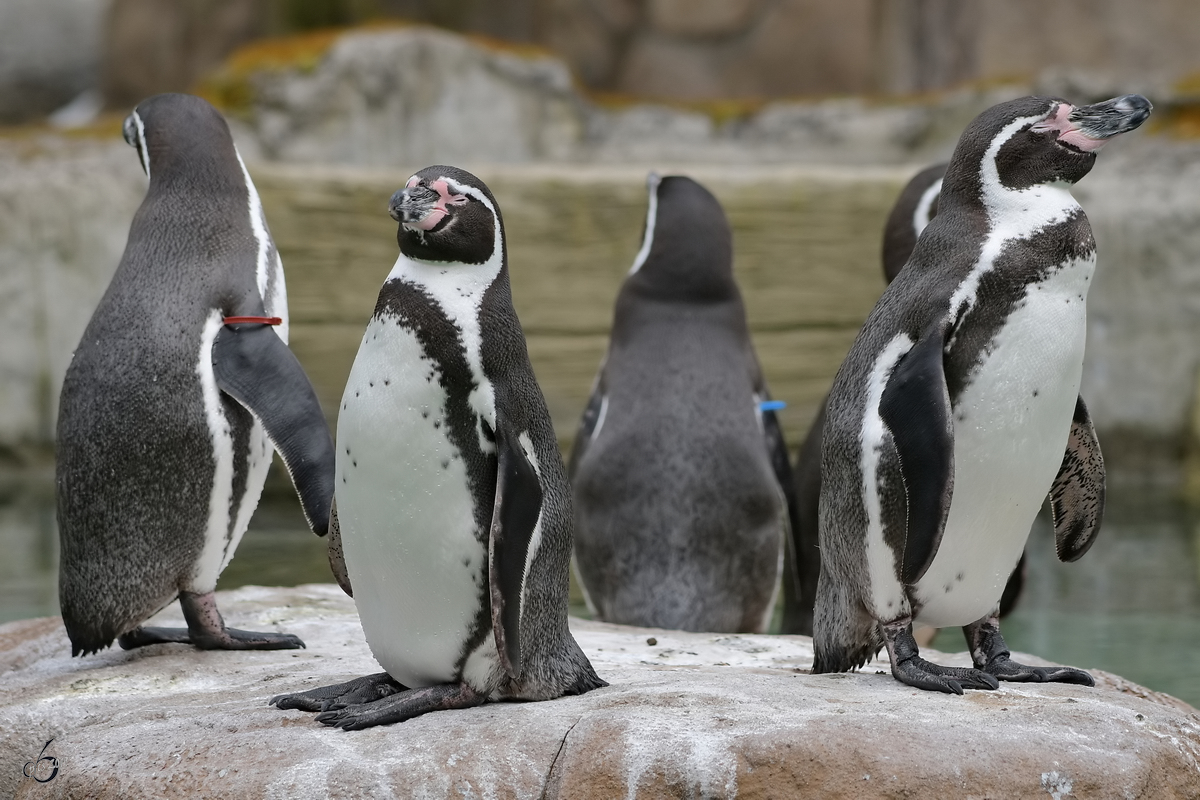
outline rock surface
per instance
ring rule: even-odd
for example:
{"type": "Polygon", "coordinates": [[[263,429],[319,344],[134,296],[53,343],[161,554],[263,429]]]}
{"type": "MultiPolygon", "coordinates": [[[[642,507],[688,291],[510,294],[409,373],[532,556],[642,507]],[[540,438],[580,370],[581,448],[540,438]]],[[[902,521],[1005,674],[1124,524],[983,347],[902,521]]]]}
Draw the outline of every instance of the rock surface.
{"type": "MultiPolygon", "coordinates": [[[[175,644],[72,660],[60,621],[49,617],[0,626],[0,792],[22,798],[262,797],[277,798],[374,797],[964,797],[1193,798],[1200,795],[1200,715],[1187,704],[1100,672],[1096,689],[1058,685],[1015,685],[956,697],[917,691],[893,681],[884,662],[857,674],[810,676],[811,642],[805,637],[693,634],[572,621],[576,636],[609,687],[578,697],[540,703],[504,704],[427,715],[399,725],[349,733],[321,727],[309,713],[276,710],[265,703],[275,693],[311,688],[379,670],[363,640],[353,603],[331,584],[288,589],[248,587],[225,594],[220,602],[232,626],[287,629],[308,641],[305,652],[206,653],[175,644]]],[[[966,655],[929,654],[943,663],[966,663],[966,655]]],[[[182,622],[174,606],[158,622],[182,622]]]]}

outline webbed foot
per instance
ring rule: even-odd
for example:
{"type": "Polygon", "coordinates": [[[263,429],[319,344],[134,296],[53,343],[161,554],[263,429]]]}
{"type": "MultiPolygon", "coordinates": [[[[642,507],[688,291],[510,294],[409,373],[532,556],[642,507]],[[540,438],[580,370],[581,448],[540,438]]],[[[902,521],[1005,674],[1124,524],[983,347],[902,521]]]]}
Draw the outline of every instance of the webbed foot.
{"type": "Polygon", "coordinates": [[[917,688],[961,695],[964,689],[997,689],[999,684],[996,677],[978,669],[939,666],[921,658],[912,631],[911,619],[905,619],[900,621],[883,625],[882,627],[891,663],[892,674],[897,680],[917,688]]]}
{"type": "Polygon", "coordinates": [[[408,689],[393,679],[388,673],[383,672],[345,682],[298,693],[276,695],[270,699],[269,705],[274,705],[281,709],[295,709],[312,712],[322,712],[341,709],[348,706],[370,703],[408,689]]]}
{"type": "Polygon", "coordinates": [[[127,650],[152,644],[169,643],[191,644],[201,649],[250,650],[305,649],[305,643],[296,635],[273,632],[256,632],[227,628],[215,604],[215,595],[211,592],[199,594],[184,591],[180,593],[179,599],[188,628],[138,627],[118,637],[119,646],[127,650]]]}
{"type": "Polygon", "coordinates": [[[358,730],[374,726],[397,723],[432,711],[468,708],[482,704],[487,696],[462,683],[437,685],[418,689],[411,689],[374,701],[323,712],[316,717],[318,722],[345,730],[358,730]]]}
{"type": "Polygon", "coordinates": [[[1011,659],[1009,650],[1000,633],[998,615],[991,614],[963,628],[974,664],[978,668],[1000,680],[1019,682],[1059,682],[1090,686],[1095,686],[1093,677],[1084,671],[1069,667],[1035,667],[1022,664],[1011,659]]]}

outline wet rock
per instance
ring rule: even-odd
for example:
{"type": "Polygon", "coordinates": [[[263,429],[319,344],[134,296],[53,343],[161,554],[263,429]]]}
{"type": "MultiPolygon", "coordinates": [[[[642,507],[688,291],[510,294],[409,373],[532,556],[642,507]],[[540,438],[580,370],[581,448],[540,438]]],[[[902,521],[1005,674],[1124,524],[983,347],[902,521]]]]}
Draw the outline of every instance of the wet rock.
{"type": "MultiPolygon", "coordinates": [[[[1006,684],[998,691],[955,697],[912,690],[892,680],[884,662],[856,674],[810,676],[811,642],[803,637],[692,634],[573,621],[575,635],[610,688],[546,703],[500,704],[427,715],[399,725],[350,733],[322,728],[310,714],[267,707],[268,697],[378,671],[362,638],[352,601],[331,584],[289,588],[244,587],[220,599],[231,625],[252,628],[278,627],[301,635],[310,648],[301,652],[207,653],[175,644],[72,660],[60,622],[50,618],[0,625],[0,764],[0,791],[23,797],[276,797],[309,798],[374,796],[649,797],[922,797],[957,796],[1196,797],[1200,792],[1200,715],[1182,702],[1097,672],[1098,687],[1006,684]],[[42,779],[58,770],[45,784],[20,774],[25,763],[42,779]]],[[[965,663],[966,655],[926,654],[946,663],[965,663]]],[[[158,621],[179,624],[174,608],[158,621]]]]}

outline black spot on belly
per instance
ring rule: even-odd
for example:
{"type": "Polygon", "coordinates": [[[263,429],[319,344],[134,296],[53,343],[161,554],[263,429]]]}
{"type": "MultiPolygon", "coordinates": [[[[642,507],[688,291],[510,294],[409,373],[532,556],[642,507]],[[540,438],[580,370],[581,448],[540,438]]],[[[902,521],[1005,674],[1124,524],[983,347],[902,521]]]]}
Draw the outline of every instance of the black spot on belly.
{"type": "Polygon", "coordinates": [[[369,382],[369,387],[372,388],[374,387],[374,385],[373,381],[371,382],[369,382]]]}
{"type": "Polygon", "coordinates": [[[434,426],[435,430],[436,430],[440,429],[441,425],[442,424],[440,420],[438,420],[434,422],[434,426]]]}
{"type": "Polygon", "coordinates": [[[448,469],[449,463],[449,459],[443,459],[442,458],[441,465],[444,470],[448,469]]]}
{"type": "Polygon", "coordinates": [[[423,419],[427,419],[429,415],[429,414],[428,410],[422,410],[422,417],[423,419]]]}
{"type": "Polygon", "coordinates": [[[470,558],[468,557],[464,557],[462,562],[464,567],[469,568],[470,566],[470,558]]]}
{"type": "Polygon", "coordinates": [[[356,459],[352,459],[352,465],[353,467],[357,467],[357,463],[356,459]]]}
{"type": "Polygon", "coordinates": [[[1032,393],[1033,396],[1036,397],[1039,395],[1039,391],[1038,389],[1034,389],[1032,393]]]}
{"type": "Polygon", "coordinates": [[[960,582],[963,581],[964,577],[964,573],[960,571],[956,575],[956,580],[960,582]]]}
{"type": "Polygon", "coordinates": [[[385,379],[384,384],[385,386],[389,386],[390,384],[390,379],[385,379]]]}
{"type": "Polygon", "coordinates": [[[359,392],[357,391],[356,390],[355,395],[356,398],[359,397],[359,392]]]}

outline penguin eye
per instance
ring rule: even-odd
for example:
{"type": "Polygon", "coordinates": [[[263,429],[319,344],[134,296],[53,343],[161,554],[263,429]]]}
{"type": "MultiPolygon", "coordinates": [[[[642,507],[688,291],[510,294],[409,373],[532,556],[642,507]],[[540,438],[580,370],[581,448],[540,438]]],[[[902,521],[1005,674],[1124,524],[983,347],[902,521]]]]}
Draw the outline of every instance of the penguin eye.
{"type": "Polygon", "coordinates": [[[446,205],[461,205],[466,204],[472,200],[468,195],[452,195],[445,201],[446,205]]]}

